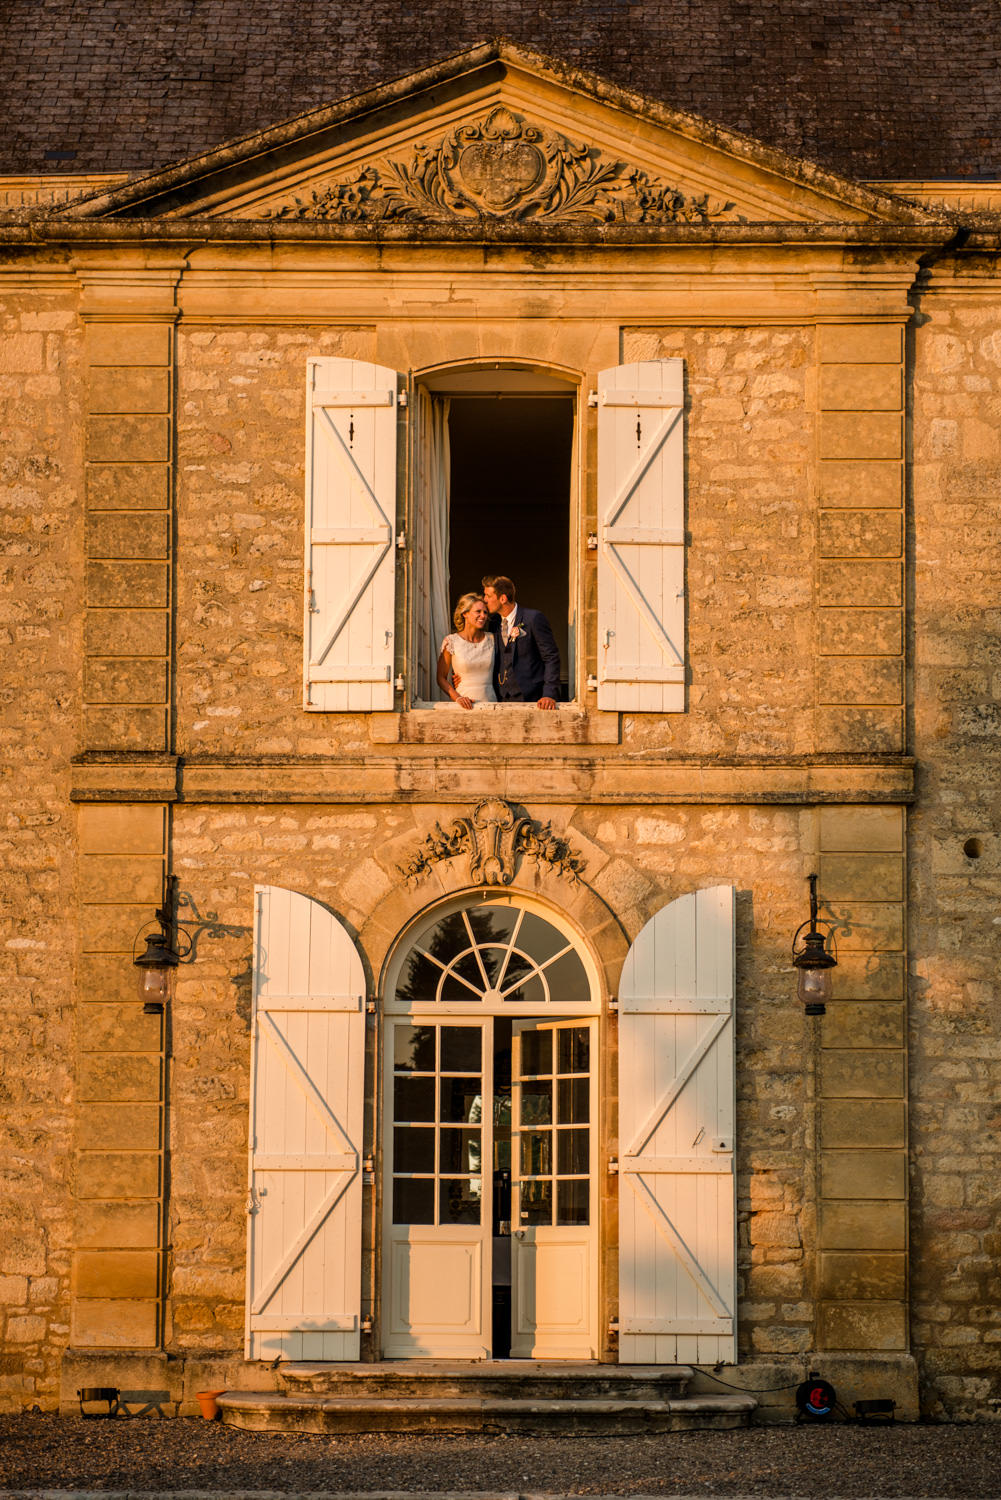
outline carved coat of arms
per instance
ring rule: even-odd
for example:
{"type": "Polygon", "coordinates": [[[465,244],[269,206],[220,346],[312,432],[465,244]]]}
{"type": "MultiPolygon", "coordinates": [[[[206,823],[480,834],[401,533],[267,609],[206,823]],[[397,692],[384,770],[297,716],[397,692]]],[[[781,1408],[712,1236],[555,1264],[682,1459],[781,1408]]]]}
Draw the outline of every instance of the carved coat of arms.
{"type": "Polygon", "coordinates": [[[468,855],[470,883],[501,886],[511,884],[521,857],[527,857],[556,871],[572,884],[577,884],[585,862],[572,848],[567,840],[554,832],[549,824],[540,824],[525,816],[520,816],[511,804],[500,799],[486,799],[475,806],[470,816],[454,819],[445,829],[439,821],[406,863],[398,867],[407,885],[415,885],[437,861],[468,855]]]}
{"type": "Polygon", "coordinates": [[[265,217],[280,219],[323,219],[345,223],[372,221],[512,218],[519,221],[627,222],[656,224],[683,222],[703,223],[729,214],[736,205],[685,194],[679,187],[652,180],[647,174],[620,161],[605,160],[599,150],[523,120],[505,107],[494,108],[483,120],[456,127],[435,145],[417,145],[409,164],[393,160],[363,169],[353,179],[333,184],[270,211],[265,217]]]}

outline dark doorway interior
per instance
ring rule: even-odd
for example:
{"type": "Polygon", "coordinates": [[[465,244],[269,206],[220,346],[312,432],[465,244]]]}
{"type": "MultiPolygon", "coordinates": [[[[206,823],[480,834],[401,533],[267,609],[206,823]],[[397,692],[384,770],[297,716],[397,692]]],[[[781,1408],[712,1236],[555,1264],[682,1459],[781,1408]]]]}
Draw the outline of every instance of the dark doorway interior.
{"type": "Polygon", "coordinates": [[[450,597],[453,602],[464,592],[479,588],[484,573],[506,574],[516,583],[519,603],[545,612],[560,648],[564,698],[569,677],[568,647],[570,486],[573,424],[572,398],[506,397],[452,398],[449,417],[451,460],[450,597]]]}

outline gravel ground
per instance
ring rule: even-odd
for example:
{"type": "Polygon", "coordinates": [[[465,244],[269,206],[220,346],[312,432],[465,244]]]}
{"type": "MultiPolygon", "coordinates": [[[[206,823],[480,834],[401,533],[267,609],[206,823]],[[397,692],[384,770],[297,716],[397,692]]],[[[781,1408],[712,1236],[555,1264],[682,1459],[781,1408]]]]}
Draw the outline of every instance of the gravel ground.
{"type": "Polygon", "coordinates": [[[606,1438],[426,1437],[379,1435],[337,1437],[251,1433],[196,1419],[87,1420],[32,1414],[0,1418],[0,1485],[11,1490],[74,1489],[148,1491],[219,1490],[302,1492],[445,1491],[580,1494],[847,1497],[970,1497],[994,1500],[1001,1494],[1001,1424],[790,1427],[606,1438]]]}

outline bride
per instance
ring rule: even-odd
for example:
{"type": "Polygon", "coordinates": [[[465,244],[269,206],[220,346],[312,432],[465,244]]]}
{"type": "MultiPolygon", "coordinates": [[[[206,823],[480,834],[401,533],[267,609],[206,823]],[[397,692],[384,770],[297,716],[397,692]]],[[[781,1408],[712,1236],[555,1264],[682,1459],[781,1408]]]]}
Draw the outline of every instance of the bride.
{"type": "Polygon", "coordinates": [[[437,666],[437,684],[457,706],[470,710],[480,703],[497,701],[493,684],[495,643],[493,633],[485,628],[489,612],[481,594],[471,592],[460,596],[452,616],[457,630],[444,638],[437,666]],[[453,681],[453,677],[461,681],[461,696],[453,681]]]}

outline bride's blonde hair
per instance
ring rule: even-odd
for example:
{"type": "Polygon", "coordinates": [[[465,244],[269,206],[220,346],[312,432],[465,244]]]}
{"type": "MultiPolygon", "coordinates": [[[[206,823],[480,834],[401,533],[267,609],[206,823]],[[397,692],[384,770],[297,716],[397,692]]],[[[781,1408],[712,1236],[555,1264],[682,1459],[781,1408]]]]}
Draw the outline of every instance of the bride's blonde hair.
{"type": "Polygon", "coordinates": [[[483,595],[476,592],[467,592],[460,597],[455,606],[453,613],[453,620],[456,630],[461,631],[464,626],[464,617],[474,603],[484,603],[483,595]]]}

